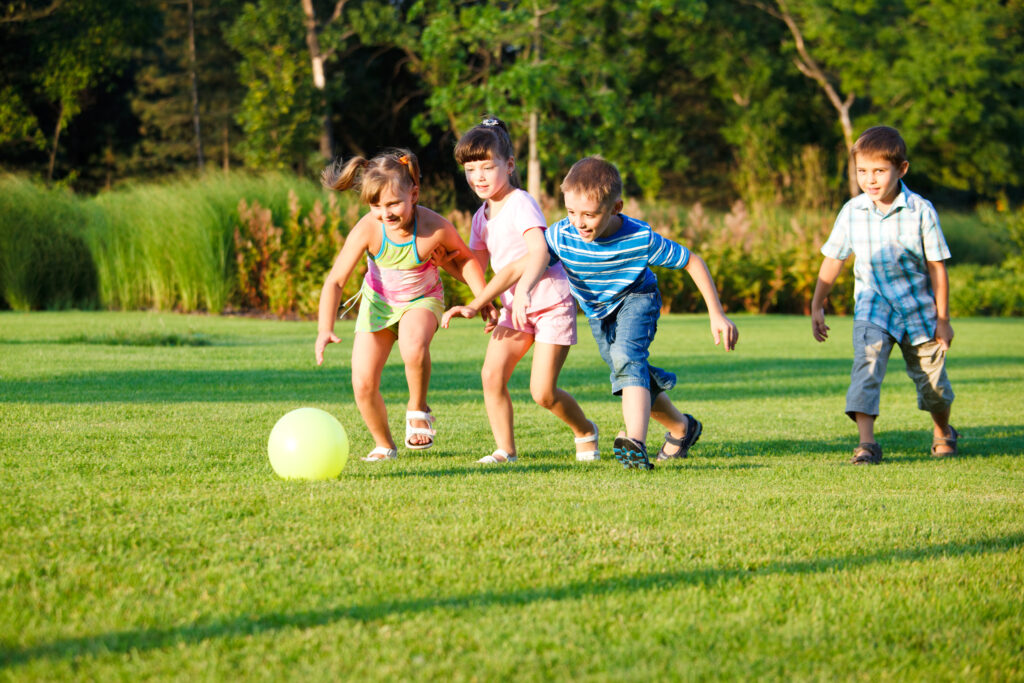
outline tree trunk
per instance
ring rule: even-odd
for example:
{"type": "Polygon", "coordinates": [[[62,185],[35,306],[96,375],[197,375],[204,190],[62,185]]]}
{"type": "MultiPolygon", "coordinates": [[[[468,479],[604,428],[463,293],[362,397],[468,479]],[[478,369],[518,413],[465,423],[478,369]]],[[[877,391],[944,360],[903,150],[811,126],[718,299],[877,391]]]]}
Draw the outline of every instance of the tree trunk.
{"type": "Polygon", "coordinates": [[[57,120],[53,137],[53,142],[48,163],[47,180],[48,185],[52,181],[55,167],[55,158],[57,153],[60,135],[62,128],[63,117],[65,109],[63,99],[60,104],[57,120]]]}
{"type": "Polygon", "coordinates": [[[849,113],[851,107],[855,100],[855,93],[849,92],[844,99],[829,80],[824,71],[812,57],[807,49],[801,30],[789,10],[786,0],[776,0],[778,11],[759,2],[750,3],[784,22],[792,35],[798,55],[794,60],[795,66],[806,76],[817,82],[822,88],[838,114],[848,156],[848,180],[850,196],[855,198],[860,192],[856,177],[855,164],[850,152],[854,144],[852,124],[849,113]]]}
{"type": "MultiPolygon", "coordinates": [[[[539,202],[542,198],[541,164],[539,157],[539,114],[535,109],[529,112],[527,187],[527,192],[539,202]]],[[[533,32],[533,62],[536,66],[541,60],[541,43],[540,20],[541,14],[539,7],[535,4],[532,22],[533,32]]]]}
{"type": "Polygon", "coordinates": [[[319,149],[321,156],[328,161],[333,157],[333,145],[329,104],[326,97],[326,81],[324,69],[324,57],[320,47],[318,36],[318,27],[312,0],[302,0],[302,6],[305,17],[306,41],[310,56],[312,69],[314,86],[320,94],[320,102],[322,121],[319,149]]]}
{"type": "Polygon", "coordinates": [[[189,68],[191,85],[192,113],[195,143],[197,169],[201,172],[204,167],[204,158],[201,131],[196,50],[195,37],[194,4],[193,0],[187,0],[188,28],[188,44],[189,68]]]}

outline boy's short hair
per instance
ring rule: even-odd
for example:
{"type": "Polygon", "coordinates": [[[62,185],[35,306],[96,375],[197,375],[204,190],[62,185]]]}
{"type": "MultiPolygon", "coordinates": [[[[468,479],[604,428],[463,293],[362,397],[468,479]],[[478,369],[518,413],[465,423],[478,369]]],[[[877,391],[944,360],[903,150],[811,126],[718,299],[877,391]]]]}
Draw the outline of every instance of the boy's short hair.
{"type": "Polygon", "coordinates": [[[859,153],[867,156],[884,158],[897,167],[907,161],[907,148],[905,142],[899,132],[894,128],[887,126],[874,126],[864,131],[852,147],[851,154],[855,160],[859,153]]]}
{"type": "Polygon", "coordinates": [[[561,184],[560,188],[563,193],[574,192],[582,194],[590,199],[598,201],[602,207],[607,207],[619,200],[622,195],[622,179],[617,169],[613,164],[598,156],[591,156],[580,160],[573,165],[561,184]]]}

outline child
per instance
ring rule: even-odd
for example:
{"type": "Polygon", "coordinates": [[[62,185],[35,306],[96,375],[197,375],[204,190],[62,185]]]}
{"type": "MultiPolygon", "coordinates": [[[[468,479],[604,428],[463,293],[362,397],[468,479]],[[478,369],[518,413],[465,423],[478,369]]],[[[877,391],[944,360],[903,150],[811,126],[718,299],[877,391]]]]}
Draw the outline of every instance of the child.
{"type": "Polygon", "coordinates": [[[695,281],[708,307],[713,339],[732,351],[739,336],[736,327],[725,315],[706,264],[686,248],[657,234],[646,223],[620,214],[622,182],[616,166],[598,157],[588,157],[574,164],[561,185],[568,216],[545,231],[548,253],[528,255],[499,272],[471,304],[446,311],[442,326],[455,314],[471,318],[490,297],[513,282],[521,281],[513,307],[513,319],[518,322],[530,305],[533,287],[551,260],[564,264],[572,292],[586,314],[603,359],[609,366],[613,394],[621,395],[625,429],[614,441],[614,456],[627,468],[653,469],[645,447],[649,419],[653,417],[669,430],[656,459],[684,458],[702,433],[702,424],[691,415],[679,412],[665,392],[676,384],[676,375],[648,364],[648,357],[661,307],[661,297],[650,265],[685,269],[695,281]]]}
{"type": "MultiPolygon", "coordinates": [[[[485,406],[497,448],[478,463],[509,463],[517,460],[513,429],[513,407],[507,384],[515,367],[530,348],[534,346],[530,385],[532,398],[568,425],[574,434],[578,461],[599,460],[598,431],[572,396],[555,385],[571,346],[576,343],[576,310],[562,265],[556,264],[543,273],[532,294],[532,301],[521,324],[513,323],[511,315],[515,286],[500,294],[503,308],[489,341],[482,371],[485,406]]],[[[494,272],[528,253],[546,254],[547,248],[544,236],[547,222],[538,204],[521,186],[515,164],[513,147],[505,124],[496,118],[486,118],[462,137],[455,147],[455,160],[464,167],[467,181],[479,198],[485,201],[473,217],[469,246],[482,268],[486,269],[489,260],[494,272]]]]}
{"type": "Polygon", "coordinates": [[[855,254],[854,360],[845,411],[857,424],[860,439],[852,460],[853,464],[878,464],[882,459],[882,448],[875,442],[874,423],[879,412],[880,388],[893,345],[899,344],[906,362],[907,372],[917,386],[919,408],[930,412],[935,427],[931,453],[938,458],[956,454],[958,433],[949,423],[950,407],[954,397],[945,369],[945,354],[954,338],[948,311],[948,281],[944,260],[951,257],[932,204],[907,188],[901,180],[909,168],[906,146],[898,131],[885,125],[867,129],[851,149],[862,194],[846,203],[839,214],[829,239],[820,251],[824,256],[812,302],[812,331],[815,339],[823,343],[829,336],[824,314],[825,300],[850,253],[855,254]]]}
{"type": "Polygon", "coordinates": [[[437,248],[449,254],[444,267],[478,293],[485,284],[483,271],[452,225],[438,214],[417,204],[419,191],[419,169],[416,157],[409,150],[399,149],[378,155],[369,161],[359,157],[327,167],[322,174],[323,185],[340,191],[353,186],[361,169],[361,198],[371,209],[353,226],[322,288],[319,307],[319,329],[315,347],[316,363],[321,365],[327,344],[341,342],[333,331],[343,288],[361,256],[368,256],[368,268],[362,285],[352,353],[352,385],[357,406],[377,446],[362,460],[371,462],[397,458],[397,450],[388,425],[386,410],[379,386],[382,370],[396,339],[405,365],[409,394],[406,416],[405,447],[416,450],[433,447],[434,419],[426,400],[431,370],[429,347],[443,312],[443,291],[438,269],[428,258],[437,248]]]}

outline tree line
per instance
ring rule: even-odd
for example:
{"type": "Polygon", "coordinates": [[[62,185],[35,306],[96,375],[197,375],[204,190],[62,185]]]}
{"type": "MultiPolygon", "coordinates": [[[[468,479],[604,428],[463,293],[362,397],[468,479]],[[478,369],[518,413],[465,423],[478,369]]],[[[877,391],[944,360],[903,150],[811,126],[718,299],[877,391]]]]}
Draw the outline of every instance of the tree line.
{"type": "Polygon", "coordinates": [[[431,200],[450,204],[468,200],[451,156],[454,141],[486,112],[508,121],[531,193],[553,196],[568,165],[585,154],[599,153],[619,164],[631,196],[725,203],[735,198],[826,207],[855,190],[845,153],[861,129],[883,122],[900,128],[910,146],[913,186],[940,201],[962,202],[1019,196],[1024,185],[1024,31],[1023,0],[511,0],[503,3],[454,0],[23,0],[0,5],[0,166],[89,192],[130,180],[221,169],[286,169],[311,177],[331,156],[371,155],[387,145],[411,146],[421,156],[431,200]]]}

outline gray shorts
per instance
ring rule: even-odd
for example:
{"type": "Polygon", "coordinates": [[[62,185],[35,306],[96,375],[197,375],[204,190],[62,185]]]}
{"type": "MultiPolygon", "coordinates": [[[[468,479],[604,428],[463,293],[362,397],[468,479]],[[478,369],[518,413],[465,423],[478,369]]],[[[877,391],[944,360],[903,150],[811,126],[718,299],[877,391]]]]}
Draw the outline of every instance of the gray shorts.
{"type": "Polygon", "coordinates": [[[880,390],[893,346],[899,344],[906,363],[906,371],[917,387],[919,409],[935,413],[947,409],[953,402],[954,394],[945,369],[945,353],[934,339],[915,346],[905,337],[902,341],[898,341],[884,329],[865,321],[854,321],[853,333],[854,358],[851,374],[851,382],[846,401],[846,412],[852,419],[855,412],[875,416],[879,414],[880,390]]]}

